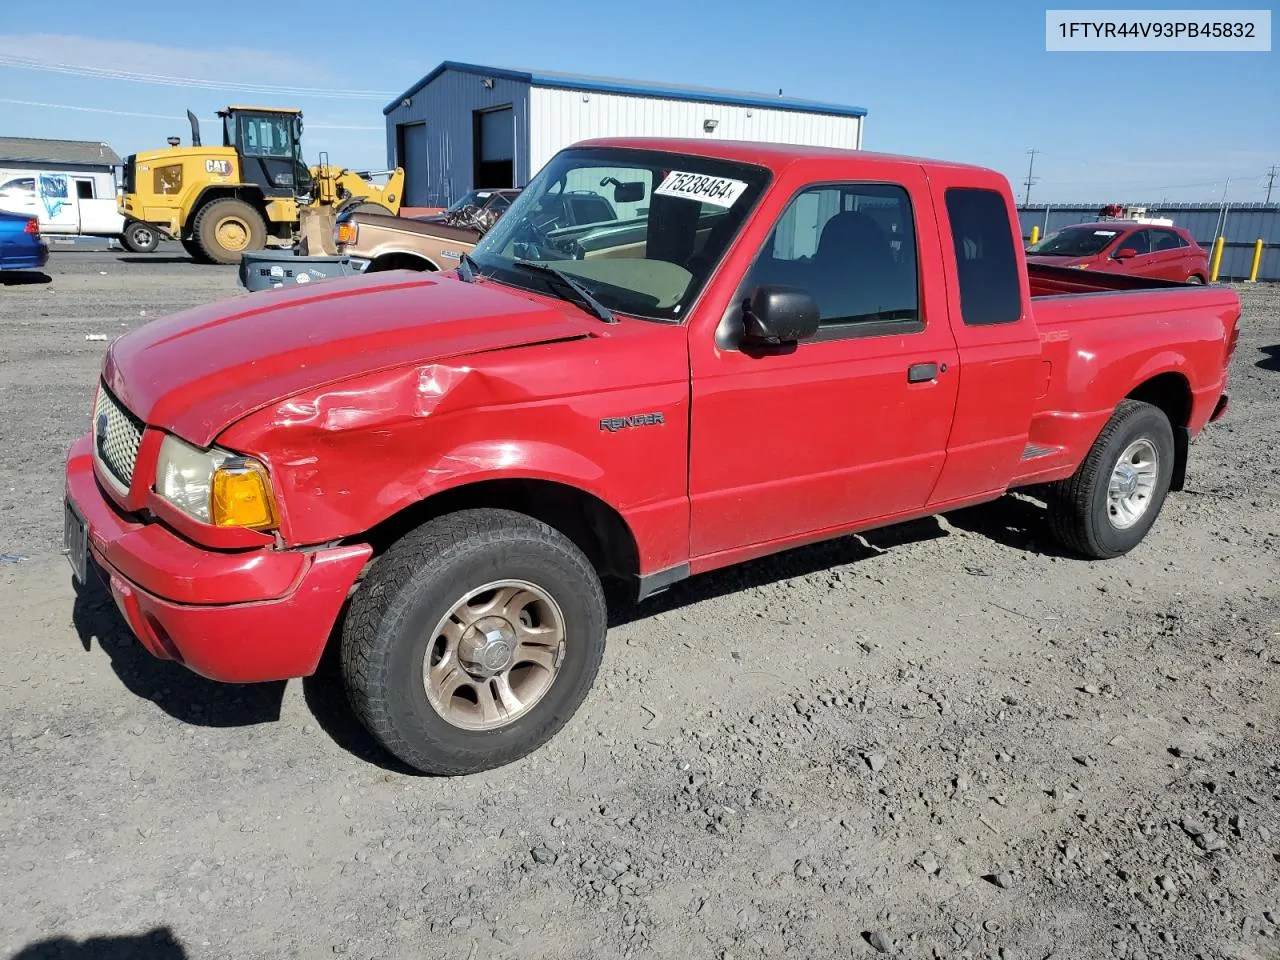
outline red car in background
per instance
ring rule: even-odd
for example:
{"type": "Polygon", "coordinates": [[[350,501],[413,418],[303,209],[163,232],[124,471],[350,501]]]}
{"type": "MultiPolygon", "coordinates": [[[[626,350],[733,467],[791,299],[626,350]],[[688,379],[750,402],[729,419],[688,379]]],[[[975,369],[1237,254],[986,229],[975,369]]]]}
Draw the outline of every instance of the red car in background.
{"type": "Polygon", "coordinates": [[[1071,267],[1198,284],[1206,283],[1209,276],[1209,255],[1184,228],[1133,221],[1100,221],[1069,226],[1049,235],[1027,248],[1027,262],[1047,265],[1071,267]]]}

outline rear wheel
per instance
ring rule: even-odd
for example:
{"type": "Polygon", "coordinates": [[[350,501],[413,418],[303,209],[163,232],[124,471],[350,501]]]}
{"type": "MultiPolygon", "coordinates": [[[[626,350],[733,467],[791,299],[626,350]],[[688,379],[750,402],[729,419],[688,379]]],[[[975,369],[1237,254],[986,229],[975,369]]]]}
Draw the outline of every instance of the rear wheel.
{"type": "Polygon", "coordinates": [[[229,198],[212,201],[200,210],[193,225],[193,237],[207,261],[220,264],[239,264],[243,253],[265,249],[266,225],[261,214],[247,202],[229,198]]]}
{"type": "Polygon", "coordinates": [[[161,239],[155,228],[146,223],[138,221],[131,221],[126,227],[121,237],[122,244],[133,253],[150,253],[156,250],[161,239]]]}
{"type": "Polygon", "coordinates": [[[1197,274],[1192,274],[1186,279],[1186,283],[1194,285],[1201,285],[1205,283],[1205,278],[1197,274]]]}
{"type": "Polygon", "coordinates": [[[605,599],[597,574],[582,552],[558,531],[521,513],[489,509],[463,511],[433,520],[404,537],[377,560],[353,597],[344,625],[341,649],[344,679],[353,709],[366,728],[397,758],[424,772],[455,776],[499,766],[535,751],[566,724],[586,696],[601,663],[606,633],[605,599]]]}
{"type": "Polygon", "coordinates": [[[1164,412],[1148,403],[1126,400],[1119,405],[1074,475],[1048,488],[1051,527],[1061,544],[1090,558],[1111,558],[1127,553],[1143,539],[1155,521],[1168,492],[1172,476],[1175,453],[1172,427],[1164,412]]]}

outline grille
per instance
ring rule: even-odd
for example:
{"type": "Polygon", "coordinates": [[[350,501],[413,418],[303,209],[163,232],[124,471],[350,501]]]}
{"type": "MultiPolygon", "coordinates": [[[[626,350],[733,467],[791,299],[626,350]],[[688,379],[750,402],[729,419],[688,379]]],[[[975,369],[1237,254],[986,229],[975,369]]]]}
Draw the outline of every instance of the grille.
{"type": "Polygon", "coordinates": [[[131,485],[143,427],[141,422],[120,405],[103,384],[100,388],[94,413],[93,430],[95,457],[117,481],[127,487],[131,485]]]}

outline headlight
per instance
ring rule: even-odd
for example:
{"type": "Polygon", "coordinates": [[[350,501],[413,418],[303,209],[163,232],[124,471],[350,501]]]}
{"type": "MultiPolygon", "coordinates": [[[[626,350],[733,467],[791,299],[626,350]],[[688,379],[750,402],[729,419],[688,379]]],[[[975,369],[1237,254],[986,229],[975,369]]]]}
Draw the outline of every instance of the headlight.
{"type": "Polygon", "coordinates": [[[275,528],[277,521],[270,482],[264,466],[258,461],[216,448],[201,450],[173,436],[166,436],[161,445],[156,469],[156,491],[162,498],[195,519],[221,527],[237,527],[262,530],[275,528]]]}

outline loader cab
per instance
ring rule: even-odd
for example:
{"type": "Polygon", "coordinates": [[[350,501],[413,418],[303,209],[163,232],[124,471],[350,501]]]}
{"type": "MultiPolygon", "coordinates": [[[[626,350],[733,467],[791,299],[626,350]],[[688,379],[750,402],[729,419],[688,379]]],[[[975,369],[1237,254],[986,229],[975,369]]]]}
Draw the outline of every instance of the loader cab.
{"type": "Polygon", "coordinates": [[[296,197],[307,194],[311,188],[309,171],[301,156],[302,115],[300,111],[239,107],[231,107],[218,113],[223,120],[223,145],[235,149],[241,162],[241,181],[257,185],[268,198],[296,197]]]}

